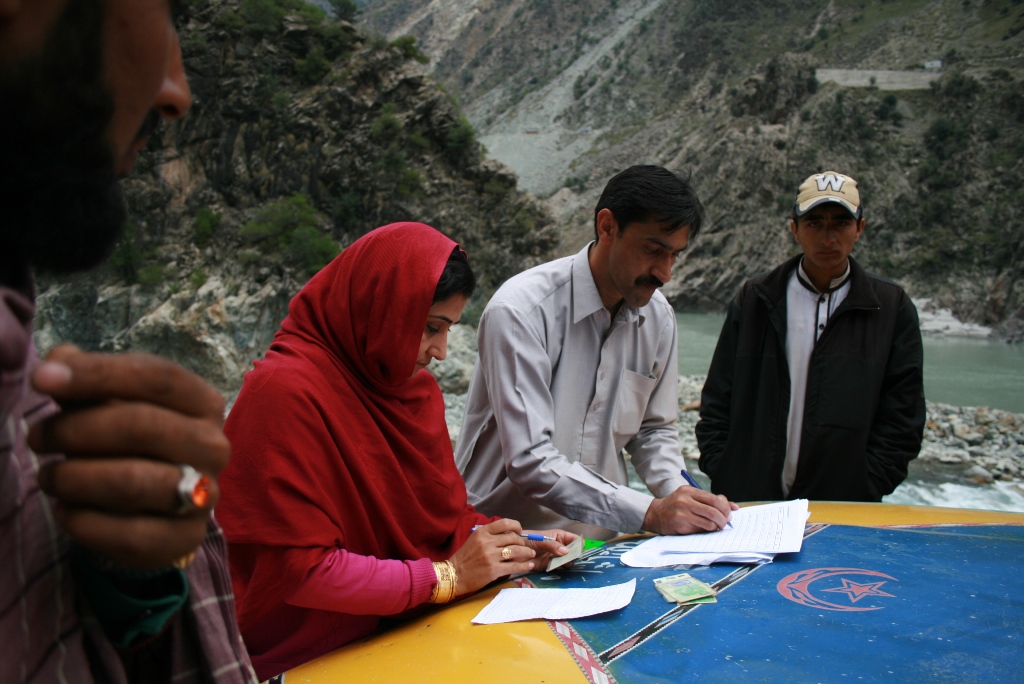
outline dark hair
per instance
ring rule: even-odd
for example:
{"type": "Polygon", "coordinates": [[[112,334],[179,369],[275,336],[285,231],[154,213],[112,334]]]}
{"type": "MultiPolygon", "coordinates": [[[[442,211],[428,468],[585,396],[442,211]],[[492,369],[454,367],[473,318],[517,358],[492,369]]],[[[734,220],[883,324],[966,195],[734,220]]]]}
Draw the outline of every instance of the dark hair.
{"type": "Polygon", "coordinates": [[[469,298],[473,295],[476,285],[476,280],[465,253],[460,247],[455,247],[449,257],[437,284],[432,303],[444,301],[454,296],[459,295],[469,298]]]}
{"type": "Polygon", "coordinates": [[[669,233],[689,225],[691,241],[699,233],[704,219],[704,209],[690,181],[690,176],[681,176],[662,167],[651,165],[631,166],[609,180],[596,206],[594,221],[596,236],[597,228],[597,214],[604,208],[609,209],[617,222],[621,233],[630,223],[652,221],[665,222],[669,233]]]}

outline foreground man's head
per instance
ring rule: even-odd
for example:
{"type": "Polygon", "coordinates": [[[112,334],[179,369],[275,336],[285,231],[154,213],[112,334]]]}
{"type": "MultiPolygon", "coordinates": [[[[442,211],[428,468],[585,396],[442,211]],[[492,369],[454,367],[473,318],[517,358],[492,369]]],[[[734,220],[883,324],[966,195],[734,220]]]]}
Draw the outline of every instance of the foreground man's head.
{"type": "Polygon", "coordinates": [[[4,245],[3,268],[27,264],[60,273],[94,267],[108,255],[126,218],[117,179],[131,170],[136,157],[160,118],[179,118],[190,107],[190,94],[183,70],[170,0],[0,0],[0,146],[5,164],[0,165],[0,240],[4,245]]]}

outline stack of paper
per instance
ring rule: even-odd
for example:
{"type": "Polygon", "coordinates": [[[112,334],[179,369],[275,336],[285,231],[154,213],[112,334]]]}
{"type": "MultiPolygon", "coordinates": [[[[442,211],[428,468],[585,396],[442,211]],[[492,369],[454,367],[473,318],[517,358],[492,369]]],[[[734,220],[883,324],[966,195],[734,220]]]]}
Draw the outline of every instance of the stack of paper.
{"type": "Polygon", "coordinates": [[[798,552],[802,545],[804,526],[809,516],[807,499],[748,507],[733,512],[731,526],[717,532],[679,536],[659,536],[645,542],[621,557],[623,564],[635,567],[659,567],[675,565],[708,565],[715,562],[760,563],[770,562],[776,553],[798,552]]]}

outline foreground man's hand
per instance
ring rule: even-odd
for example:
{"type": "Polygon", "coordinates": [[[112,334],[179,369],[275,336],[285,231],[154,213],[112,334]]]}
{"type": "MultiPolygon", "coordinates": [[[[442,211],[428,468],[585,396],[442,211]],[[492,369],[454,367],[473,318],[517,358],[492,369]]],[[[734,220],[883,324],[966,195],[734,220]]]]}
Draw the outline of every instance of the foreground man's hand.
{"type": "Polygon", "coordinates": [[[642,529],[659,534],[687,534],[722,530],[729,520],[732,510],[737,510],[738,506],[721,495],[716,495],[691,486],[682,486],[666,497],[653,500],[645,516],[642,529]]]}
{"type": "Polygon", "coordinates": [[[209,513],[220,494],[215,478],[228,463],[231,448],[222,431],[224,403],[222,397],[198,376],[162,358],[146,354],[109,355],[84,352],[67,344],[54,349],[32,375],[33,386],[61,404],[61,413],[31,428],[28,444],[39,453],[62,452],[68,457],[39,471],[40,488],[56,499],[55,515],[59,523],[82,545],[99,552],[116,562],[140,568],[162,568],[193,552],[204,541],[209,513]],[[209,497],[200,509],[182,513],[177,489],[182,473],[178,465],[189,465],[209,478],[209,497]]]}

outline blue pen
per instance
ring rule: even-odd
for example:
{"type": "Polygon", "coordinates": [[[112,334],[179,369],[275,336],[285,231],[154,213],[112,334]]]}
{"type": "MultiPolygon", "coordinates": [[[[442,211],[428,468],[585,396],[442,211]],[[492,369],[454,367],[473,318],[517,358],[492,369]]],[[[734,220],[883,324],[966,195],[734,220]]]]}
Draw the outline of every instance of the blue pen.
{"type": "MultiPolygon", "coordinates": [[[[698,489],[702,489],[692,476],[684,469],[682,469],[681,474],[686,481],[692,486],[698,489]]],[[[730,529],[734,529],[732,523],[727,521],[726,527],[729,527],[730,529]]]]}
{"type": "MultiPolygon", "coordinates": [[[[520,537],[531,541],[558,541],[555,538],[539,534],[530,533],[528,534],[519,534],[520,537]]],[[[475,531],[482,526],[474,526],[471,528],[471,532],[475,532],[475,531]]]]}

